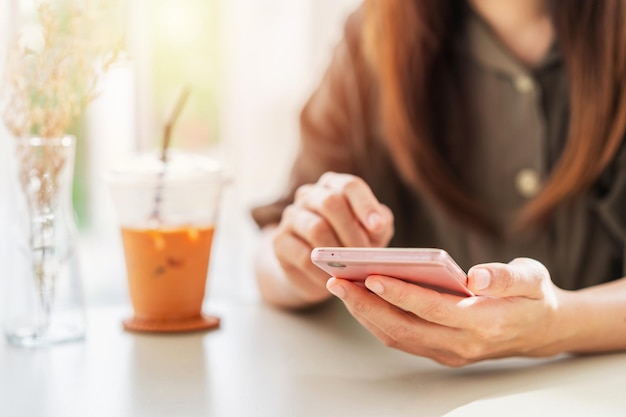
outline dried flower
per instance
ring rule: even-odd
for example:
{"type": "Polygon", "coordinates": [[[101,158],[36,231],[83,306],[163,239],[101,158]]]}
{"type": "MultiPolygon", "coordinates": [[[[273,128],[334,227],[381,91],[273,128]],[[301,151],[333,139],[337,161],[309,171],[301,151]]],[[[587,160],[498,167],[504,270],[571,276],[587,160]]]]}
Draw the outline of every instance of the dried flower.
{"type": "Polygon", "coordinates": [[[99,79],[119,57],[122,45],[122,37],[114,32],[120,29],[118,0],[84,0],[79,2],[64,3],[62,7],[55,8],[48,2],[41,2],[37,8],[38,26],[26,28],[8,55],[2,97],[0,104],[3,119],[10,131],[17,137],[34,135],[44,138],[60,137],[65,134],[77,117],[81,115],[89,103],[95,98],[99,79]]]}

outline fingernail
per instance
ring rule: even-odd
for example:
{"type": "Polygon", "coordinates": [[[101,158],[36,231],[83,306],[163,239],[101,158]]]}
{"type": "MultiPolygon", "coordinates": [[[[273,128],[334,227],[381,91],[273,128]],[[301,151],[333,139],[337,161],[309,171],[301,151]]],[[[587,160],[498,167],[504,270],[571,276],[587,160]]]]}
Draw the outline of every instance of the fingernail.
{"type": "Polygon", "coordinates": [[[383,219],[380,213],[376,212],[373,212],[368,215],[367,222],[369,230],[370,229],[377,229],[381,224],[383,220],[383,219]]]}
{"type": "Polygon", "coordinates": [[[472,271],[472,275],[474,283],[473,287],[477,290],[482,290],[488,288],[490,284],[491,280],[491,273],[486,269],[479,268],[472,271]]]}
{"type": "Polygon", "coordinates": [[[382,294],[385,289],[381,282],[375,281],[371,282],[369,281],[370,280],[366,281],[366,287],[371,291],[377,294],[382,294]]]}
{"type": "Polygon", "coordinates": [[[345,290],[341,285],[335,284],[333,286],[332,282],[330,285],[327,285],[327,289],[328,289],[330,293],[343,300],[344,299],[346,295],[346,291],[345,290]]]}

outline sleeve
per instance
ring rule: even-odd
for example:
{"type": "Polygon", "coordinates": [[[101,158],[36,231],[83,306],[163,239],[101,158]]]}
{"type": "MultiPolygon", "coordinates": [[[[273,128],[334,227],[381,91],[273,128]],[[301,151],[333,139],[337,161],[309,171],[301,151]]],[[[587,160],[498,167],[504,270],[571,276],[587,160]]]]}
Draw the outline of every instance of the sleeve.
{"type": "Polygon", "coordinates": [[[300,141],[296,157],[291,170],[287,188],[280,198],[271,203],[253,208],[251,213],[253,218],[259,227],[279,222],[285,207],[293,202],[295,191],[300,185],[316,182],[323,173],[329,171],[355,173],[358,157],[357,149],[362,141],[364,98],[362,91],[366,63],[361,50],[361,10],[359,9],[348,18],[345,25],[343,38],[335,48],[331,62],[324,75],[320,84],[308,100],[300,114],[300,141]]]}

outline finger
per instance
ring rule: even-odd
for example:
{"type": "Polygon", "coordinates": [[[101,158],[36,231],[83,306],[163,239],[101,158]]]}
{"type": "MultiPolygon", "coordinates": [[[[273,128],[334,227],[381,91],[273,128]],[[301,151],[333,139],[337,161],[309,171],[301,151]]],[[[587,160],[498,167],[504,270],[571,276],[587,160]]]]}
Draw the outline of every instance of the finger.
{"type": "Polygon", "coordinates": [[[371,189],[361,178],[352,175],[329,172],[322,175],[318,183],[328,188],[344,193],[352,210],[359,221],[370,234],[377,237],[385,233],[388,226],[388,214],[383,207],[378,201],[371,189]]]}
{"type": "Polygon", "coordinates": [[[314,265],[310,259],[310,255],[312,248],[305,242],[295,236],[287,234],[277,234],[274,238],[273,245],[276,256],[279,262],[285,269],[298,270],[303,274],[308,277],[307,280],[312,281],[316,281],[320,285],[324,285],[329,275],[314,265]]]}
{"type": "Polygon", "coordinates": [[[294,196],[294,202],[296,202],[304,198],[315,188],[316,188],[316,185],[310,184],[306,184],[299,186],[296,190],[294,196]]]}
{"type": "Polygon", "coordinates": [[[542,298],[544,293],[543,286],[550,282],[549,272],[541,263],[535,260],[527,258],[518,258],[507,264],[497,263],[493,263],[478,265],[471,268],[468,273],[468,286],[476,295],[485,295],[501,297],[508,297],[521,296],[536,299],[542,298]]]}
{"type": "Polygon", "coordinates": [[[395,327],[397,328],[407,320],[406,313],[385,302],[362,286],[347,280],[331,277],[326,284],[328,290],[334,295],[341,299],[350,313],[365,327],[387,345],[393,343],[388,331],[380,327],[375,323],[380,316],[391,316],[394,318],[387,321],[393,322],[395,327]]]}
{"type": "Polygon", "coordinates": [[[380,207],[383,217],[383,224],[385,225],[380,232],[372,237],[372,243],[374,243],[374,246],[387,246],[389,242],[393,236],[395,232],[394,225],[394,218],[393,213],[389,207],[381,203],[380,207]]]}
{"type": "Polygon", "coordinates": [[[331,293],[338,293],[349,311],[362,325],[379,339],[386,346],[401,350],[411,354],[428,357],[438,362],[450,365],[461,364],[460,357],[450,351],[447,341],[452,337],[458,337],[454,330],[432,324],[393,306],[358,285],[345,280],[331,278],[327,283],[327,287],[331,293]]]}
{"type": "Polygon", "coordinates": [[[279,226],[281,230],[295,235],[306,242],[311,248],[323,246],[341,246],[340,242],[332,227],[325,218],[307,209],[295,205],[291,205],[286,207],[283,213],[283,220],[279,226]]]}
{"type": "Polygon", "coordinates": [[[365,286],[388,303],[431,323],[451,328],[464,328],[468,326],[465,310],[468,304],[465,297],[447,294],[389,277],[374,275],[366,279],[365,286]]]}
{"type": "Polygon", "coordinates": [[[328,223],[339,240],[339,246],[371,246],[369,235],[355,215],[351,208],[345,195],[340,191],[329,188],[317,186],[300,191],[299,196],[295,204],[300,207],[316,213],[328,223]]]}
{"type": "Polygon", "coordinates": [[[293,283],[302,297],[307,298],[314,294],[316,295],[326,291],[325,284],[328,279],[328,274],[316,267],[310,260],[310,255],[311,247],[300,239],[292,235],[286,234],[277,234],[274,238],[273,245],[276,257],[286,275],[288,280],[293,283]]]}

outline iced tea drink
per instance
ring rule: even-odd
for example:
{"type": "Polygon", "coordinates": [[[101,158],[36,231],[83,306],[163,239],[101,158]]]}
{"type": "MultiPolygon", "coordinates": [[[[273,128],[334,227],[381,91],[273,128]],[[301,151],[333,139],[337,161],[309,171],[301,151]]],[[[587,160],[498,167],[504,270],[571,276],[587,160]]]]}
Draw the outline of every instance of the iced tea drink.
{"type": "Polygon", "coordinates": [[[122,227],[122,236],[126,261],[129,291],[134,304],[135,316],[140,319],[169,319],[192,318],[200,315],[205,292],[205,285],[208,272],[214,229],[213,227],[190,227],[167,229],[138,229],[122,227]]]}
{"type": "Polygon", "coordinates": [[[156,155],[148,154],[135,158],[122,167],[112,170],[108,178],[120,225],[126,266],[128,287],[134,313],[133,317],[123,321],[127,330],[147,331],[184,331],[215,327],[219,320],[202,312],[222,184],[221,168],[214,160],[195,154],[170,151],[166,166],[156,155]]]}

